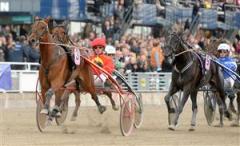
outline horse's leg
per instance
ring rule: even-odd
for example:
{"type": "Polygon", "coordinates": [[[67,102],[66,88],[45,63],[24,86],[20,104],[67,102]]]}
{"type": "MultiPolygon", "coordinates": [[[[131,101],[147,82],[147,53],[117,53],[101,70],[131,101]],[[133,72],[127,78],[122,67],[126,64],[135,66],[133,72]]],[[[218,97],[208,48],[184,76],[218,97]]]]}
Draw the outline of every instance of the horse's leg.
{"type": "Polygon", "coordinates": [[[237,117],[235,121],[231,126],[239,126],[240,114],[240,92],[238,92],[237,95],[237,100],[236,98],[237,102],[237,105],[238,109],[237,113],[237,117]]]}
{"type": "Polygon", "coordinates": [[[113,110],[117,111],[119,108],[116,104],[112,97],[112,92],[108,91],[104,91],[103,94],[107,95],[110,100],[112,107],[113,110]]]}
{"type": "MultiPolygon", "coordinates": [[[[61,115],[61,109],[62,111],[61,107],[62,109],[61,105],[62,107],[62,102],[61,98],[65,92],[65,89],[64,91],[60,89],[61,90],[56,91],[55,94],[55,105],[53,109],[52,116],[55,116],[60,117],[61,115]]],[[[67,103],[68,101],[68,97],[66,101],[67,103]]]]}
{"type": "Polygon", "coordinates": [[[80,98],[80,93],[77,91],[74,92],[75,98],[75,105],[76,103],[75,108],[72,115],[71,120],[71,121],[75,121],[78,114],[78,110],[80,106],[81,101],[80,98]]]}
{"type": "Polygon", "coordinates": [[[197,97],[196,99],[197,95],[197,90],[195,90],[191,92],[191,96],[189,97],[191,97],[192,105],[192,110],[193,114],[192,112],[191,128],[188,130],[192,131],[195,130],[196,122],[197,110],[198,112],[197,107],[197,97]]]}
{"type": "Polygon", "coordinates": [[[231,115],[227,110],[226,105],[225,96],[224,87],[223,76],[220,69],[218,69],[216,75],[215,82],[213,82],[214,87],[217,89],[217,90],[216,94],[218,98],[217,102],[219,106],[220,120],[220,122],[218,126],[221,127],[223,126],[223,115],[224,113],[226,117],[230,119],[231,115]]]}
{"type": "Polygon", "coordinates": [[[43,114],[48,114],[49,112],[49,107],[51,98],[54,93],[54,92],[51,87],[50,90],[49,88],[45,94],[45,102],[44,107],[41,111],[40,113],[43,114]]]}
{"type": "Polygon", "coordinates": [[[237,118],[236,121],[237,119],[237,124],[239,127],[240,114],[240,90],[237,94],[237,105],[238,107],[237,118]]]}
{"type": "Polygon", "coordinates": [[[190,94],[190,92],[191,86],[188,86],[190,87],[184,90],[183,91],[183,95],[182,99],[179,104],[178,110],[177,111],[175,121],[174,119],[175,127],[178,123],[178,121],[179,117],[183,110],[185,104],[190,94]]]}
{"type": "Polygon", "coordinates": [[[172,97],[178,90],[176,86],[171,83],[170,88],[170,90],[169,90],[167,95],[164,97],[165,102],[167,106],[169,117],[169,125],[168,129],[173,130],[175,129],[175,125],[174,122],[171,121],[175,120],[175,115],[176,117],[175,112],[176,114],[176,109],[172,108],[170,105],[170,101],[172,97]]]}
{"type": "Polygon", "coordinates": [[[47,89],[46,89],[42,87],[41,91],[42,99],[43,107],[40,112],[40,113],[44,114],[48,114],[48,106],[46,106],[46,95],[47,89]]]}
{"type": "Polygon", "coordinates": [[[217,99],[217,103],[219,107],[220,121],[219,125],[215,125],[218,127],[222,127],[223,125],[223,113],[224,109],[223,105],[224,107],[223,102],[225,102],[220,99],[222,98],[219,98],[220,96],[218,92],[216,92],[216,97],[219,97],[217,99]]]}
{"type": "Polygon", "coordinates": [[[234,93],[231,92],[228,96],[229,100],[230,100],[228,109],[232,112],[236,114],[237,112],[234,105],[234,101],[235,97],[234,93]]]}
{"type": "Polygon", "coordinates": [[[171,83],[170,89],[167,94],[164,98],[165,102],[167,106],[168,112],[169,114],[177,112],[172,108],[170,106],[170,99],[172,96],[173,95],[178,91],[177,87],[171,83]]]}
{"type": "Polygon", "coordinates": [[[106,107],[100,104],[96,91],[93,79],[93,76],[89,67],[90,66],[85,66],[87,67],[83,68],[79,71],[80,83],[80,84],[84,91],[89,92],[92,98],[95,102],[97,106],[99,111],[101,114],[106,111],[106,107]]]}
{"type": "Polygon", "coordinates": [[[228,111],[226,107],[226,105],[224,93],[223,91],[218,91],[220,92],[216,92],[216,96],[218,97],[217,100],[217,102],[219,106],[220,120],[219,125],[215,125],[218,127],[223,127],[224,123],[223,125],[223,115],[224,115],[228,118],[230,119],[231,115],[228,111]]]}

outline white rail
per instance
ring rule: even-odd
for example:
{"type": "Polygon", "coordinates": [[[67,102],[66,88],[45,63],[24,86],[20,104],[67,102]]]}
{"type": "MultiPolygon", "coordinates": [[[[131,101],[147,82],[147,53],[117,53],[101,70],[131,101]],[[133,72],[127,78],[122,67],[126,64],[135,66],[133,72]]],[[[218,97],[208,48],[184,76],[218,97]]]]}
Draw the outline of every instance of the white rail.
{"type": "MultiPolygon", "coordinates": [[[[131,73],[125,76],[127,80],[127,81],[134,90],[138,92],[156,92],[167,91],[171,81],[171,73],[162,73],[147,72],[143,73],[131,73]]],[[[12,85],[13,85],[11,90],[4,91],[0,91],[1,92],[20,92],[18,93],[27,92],[35,92],[38,76],[38,69],[32,70],[32,67],[37,67],[40,65],[37,63],[32,63],[24,62],[20,63],[16,62],[0,62],[0,66],[2,64],[8,64],[12,66],[24,66],[24,70],[11,70],[12,85]]]]}

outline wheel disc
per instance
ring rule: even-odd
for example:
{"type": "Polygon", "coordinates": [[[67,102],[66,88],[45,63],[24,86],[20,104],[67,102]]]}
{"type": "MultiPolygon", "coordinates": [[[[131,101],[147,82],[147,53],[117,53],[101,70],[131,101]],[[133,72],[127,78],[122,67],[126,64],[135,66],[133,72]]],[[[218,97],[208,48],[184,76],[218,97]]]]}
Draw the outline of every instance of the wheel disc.
{"type": "Polygon", "coordinates": [[[120,118],[120,128],[123,136],[129,136],[131,134],[133,127],[134,120],[134,116],[135,110],[134,112],[134,107],[132,99],[128,99],[125,103],[124,102],[121,109],[120,118]]]}
{"type": "Polygon", "coordinates": [[[42,131],[46,128],[47,124],[47,115],[43,114],[40,113],[43,107],[43,105],[41,101],[37,101],[36,116],[37,126],[40,132],[44,132],[42,131]]]}

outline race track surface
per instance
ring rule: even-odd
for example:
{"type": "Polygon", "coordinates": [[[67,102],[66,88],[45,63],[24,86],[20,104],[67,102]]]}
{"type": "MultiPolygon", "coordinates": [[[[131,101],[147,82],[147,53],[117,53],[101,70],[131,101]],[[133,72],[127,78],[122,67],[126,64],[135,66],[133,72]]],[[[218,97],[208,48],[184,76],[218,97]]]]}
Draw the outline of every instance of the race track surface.
{"type": "MultiPolygon", "coordinates": [[[[108,107],[107,112],[101,115],[97,112],[96,107],[81,107],[77,121],[73,122],[69,120],[72,112],[72,108],[69,112],[68,118],[64,127],[56,126],[56,122],[52,122],[52,126],[47,127],[43,133],[39,132],[36,125],[35,114],[35,108],[31,107],[27,108],[17,108],[1,109],[0,114],[0,146],[89,146],[87,145],[96,146],[106,145],[117,146],[124,146],[128,145],[139,146],[159,145],[166,146],[174,146],[179,145],[190,146],[194,145],[201,146],[240,146],[240,127],[230,127],[231,121],[226,120],[224,121],[225,125],[223,128],[209,127],[206,122],[203,112],[203,105],[199,105],[199,110],[197,118],[197,126],[196,131],[192,132],[188,131],[190,126],[191,112],[189,104],[185,107],[184,112],[181,116],[180,120],[180,124],[176,131],[169,131],[167,128],[167,111],[165,105],[157,106],[146,105],[144,112],[144,122],[140,129],[135,129],[130,137],[124,137],[121,135],[119,123],[119,112],[112,111],[111,107],[108,107]]],[[[215,121],[214,125],[217,124],[218,120],[215,121]]]]}

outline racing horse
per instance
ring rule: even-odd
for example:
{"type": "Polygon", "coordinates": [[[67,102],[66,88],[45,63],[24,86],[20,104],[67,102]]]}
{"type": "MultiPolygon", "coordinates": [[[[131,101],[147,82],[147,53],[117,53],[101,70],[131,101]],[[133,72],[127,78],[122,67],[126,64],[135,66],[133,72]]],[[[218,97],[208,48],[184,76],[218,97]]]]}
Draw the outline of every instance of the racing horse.
{"type": "MultiPolygon", "coordinates": [[[[45,18],[47,19],[35,21],[32,25],[31,32],[28,39],[32,43],[39,43],[40,53],[41,59],[39,72],[39,76],[41,87],[41,92],[43,100],[44,107],[41,111],[42,114],[47,114],[50,112],[49,109],[50,100],[53,94],[55,94],[56,113],[60,113],[58,107],[61,103],[61,98],[65,90],[62,89],[71,76],[72,71],[69,66],[69,61],[66,53],[62,47],[55,45],[55,41],[53,39],[51,34],[50,34],[48,26],[49,18],[45,18]]],[[[84,80],[84,87],[89,89],[88,92],[92,95],[92,99],[94,100],[97,105],[99,112],[101,113],[105,111],[105,107],[101,105],[96,94],[95,88],[93,86],[93,80],[92,73],[89,67],[84,67],[87,65],[82,63],[82,71],[86,74],[83,76],[84,80]]],[[[52,116],[58,116],[57,114],[52,116]]]]}
{"type": "MultiPolygon", "coordinates": [[[[69,37],[68,34],[68,29],[67,25],[68,25],[67,21],[65,21],[61,24],[55,24],[57,23],[53,22],[53,27],[52,31],[53,37],[54,38],[56,42],[64,44],[64,45],[77,46],[69,37]]],[[[103,91],[103,94],[107,95],[109,98],[112,105],[112,109],[114,110],[118,110],[118,107],[112,97],[112,92],[110,91],[103,91]]],[[[75,103],[76,101],[76,107],[74,111],[74,117],[78,116],[77,115],[77,112],[80,105],[80,97],[76,98],[75,103]]],[[[84,49],[80,49],[81,53],[87,57],[86,54],[87,54],[84,49]]],[[[71,50],[71,48],[66,47],[66,48],[69,52],[73,52],[73,50],[71,50]]],[[[77,67],[76,71],[77,69],[78,71],[78,66],[77,67]]],[[[81,70],[81,69],[79,70],[80,72],[81,70]]],[[[76,74],[75,76],[77,76],[76,74]]],[[[74,78],[73,76],[72,78],[74,78]]],[[[91,69],[91,66],[90,67],[91,69]]],[[[81,87],[81,84],[80,85],[81,87]]]]}
{"type": "Polygon", "coordinates": [[[225,113],[227,117],[229,117],[229,113],[226,109],[225,97],[224,94],[223,77],[222,73],[217,65],[211,61],[210,63],[210,67],[206,74],[203,71],[204,69],[199,55],[191,49],[189,45],[185,42],[183,38],[186,37],[183,32],[172,32],[167,40],[167,44],[163,50],[166,57],[174,58],[172,63],[173,67],[172,74],[172,78],[169,90],[166,96],[165,95],[165,100],[169,114],[175,114],[173,119],[169,124],[169,130],[175,130],[179,117],[183,110],[183,108],[190,94],[192,105],[192,113],[191,126],[189,130],[191,131],[195,130],[196,125],[197,105],[197,94],[199,87],[208,84],[216,90],[217,101],[220,106],[219,107],[220,118],[220,122],[218,126],[223,127],[223,114],[225,113]],[[170,101],[174,94],[180,90],[183,91],[183,95],[180,101],[179,106],[175,109],[170,106],[170,101]]]}
{"type": "MultiPolygon", "coordinates": [[[[65,31],[62,31],[62,28],[66,27],[67,22],[65,21],[60,25],[56,25],[55,21],[52,19],[50,19],[50,23],[48,25],[50,29],[50,33],[52,34],[53,40],[54,40],[56,44],[60,44],[65,43],[63,44],[68,44],[68,42],[71,42],[72,45],[72,43],[69,37],[59,37],[60,35],[64,35],[65,31]]],[[[73,113],[71,117],[71,121],[75,121],[77,117],[78,113],[78,110],[80,106],[81,101],[80,100],[80,93],[79,88],[76,88],[76,90],[72,90],[75,96],[75,107],[73,113]]],[[[70,62],[70,68],[74,69],[74,65],[71,56],[72,53],[70,49],[68,49],[68,47],[60,45],[62,47],[63,47],[68,57],[68,61],[70,62]]]]}
{"type": "MultiPolygon", "coordinates": [[[[240,82],[238,82],[236,81],[234,85],[234,87],[237,91],[236,95],[237,93],[237,100],[236,98],[237,102],[237,105],[238,109],[237,113],[237,117],[235,121],[232,125],[233,126],[239,126],[240,114],[240,82]]],[[[240,74],[240,65],[238,62],[237,73],[240,74]]]]}

